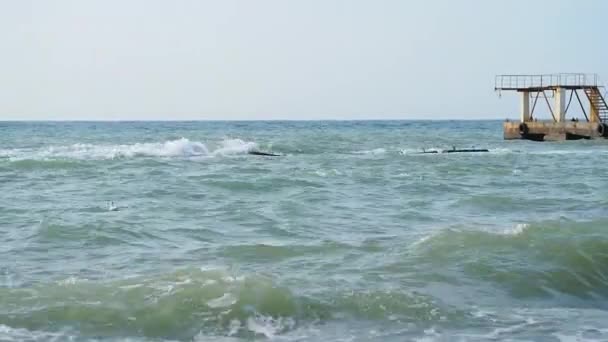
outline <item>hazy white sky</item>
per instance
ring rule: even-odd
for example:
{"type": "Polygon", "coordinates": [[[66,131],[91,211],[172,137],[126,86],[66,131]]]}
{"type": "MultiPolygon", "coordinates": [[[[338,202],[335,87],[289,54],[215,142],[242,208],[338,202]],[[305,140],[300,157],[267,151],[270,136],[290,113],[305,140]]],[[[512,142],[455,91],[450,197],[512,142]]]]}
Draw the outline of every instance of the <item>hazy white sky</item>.
{"type": "Polygon", "coordinates": [[[433,0],[417,1],[395,0],[241,0],[190,1],[186,0],[0,0],[0,120],[31,119],[108,119],[382,119],[445,118],[461,119],[517,117],[517,97],[512,94],[499,99],[493,91],[495,73],[598,72],[608,84],[608,1],[598,0],[479,1],[433,0]]]}

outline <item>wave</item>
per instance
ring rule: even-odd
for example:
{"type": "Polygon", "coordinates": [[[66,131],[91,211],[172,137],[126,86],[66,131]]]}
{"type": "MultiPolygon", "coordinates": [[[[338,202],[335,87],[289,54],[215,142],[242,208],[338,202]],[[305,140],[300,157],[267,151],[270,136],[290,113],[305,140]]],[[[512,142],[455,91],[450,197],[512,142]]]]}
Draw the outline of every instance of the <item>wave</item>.
{"type": "Polygon", "coordinates": [[[566,295],[595,303],[596,297],[608,298],[608,223],[606,219],[585,222],[567,221],[550,221],[535,223],[522,223],[512,228],[501,231],[460,230],[448,229],[422,239],[412,246],[419,263],[425,264],[436,272],[444,270],[446,274],[456,269],[454,276],[461,277],[463,273],[470,278],[490,282],[505,289],[512,295],[519,298],[540,297],[560,297],[566,295]]]}
{"type": "Polygon", "coordinates": [[[400,149],[399,152],[402,155],[422,155],[429,156],[448,155],[452,156],[473,155],[508,155],[512,154],[535,155],[549,156],[556,155],[599,155],[608,154],[608,150],[601,148],[589,148],[587,145],[585,148],[557,149],[552,145],[550,149],[514,149],[503,147],[489,147],[487,153],[461,153],[455,154],[454,153],[444,153],[452,148],[439,147],[419,148],[408,147],[400,149]],[[425,154],[421,152],[433,152],[425,154]]]}
{"type": "MultiPolygon", "coordinates": [[[[19,162],[26,168],[36,166],[28,164],[28,161],[34,161],[55,162],[58,168],[74,166],[65,163],[72,161],[118,159],[124,158],[147,157],[175,158],[206,157],[237,155],[257,150],[259,146],[256,142],[239,139],[226,139],[208,144],[198,141],[192,141],[183,137],[162,142],[151,142],[127,144],[101,144],[79,143],[68,145],[61,145],[45,146],[37,148],[24,148],[0,149],[0,161],[7,160],[13,162],[19,162]]],[[[326,145],[320,144],[305,144],[296,146],[288,144],[276,144],[278,148],[285,154],[310,154],[314,155],[332,153],[380,157],[396,155],[415,156],[428,156],[449,155],[445,151],[450,148],[435,147],[423,148],[416,147],[396,148],[379,147],[372,149],[344,151],[333,150],[329,140],[326,145]],[[437,153],[423,154],[423,151],[437,153]]],[[[501,147],[488,148],[488,153],[475,153],[475,155],[494,155],[517,154],[542,155],[550,156],[554,155],[573,154],[587,155],[594,154],[607,154],[608,150],[602,149],[574,149],[520,150],[501,147]]],[[[471,155],[466,153],[456,155],[471,155]]]]}
{"type": "Polygon", "coordinates": [[[243,154],[258,148],[255,142],[244,141],[240,139],[225,139],[216,144],[214,149],[209,149],[207,145],[201,142],[188,140],[187,137],[163,142],[153,143],[142,143],[115,145],[84,144],[80,143],[61,146],[49,146],[36,149],[30,148],[6,149],[0,150],[0,159],[21,162],[29,160],[35,160],[54,161],[63,159],[74,160],[89,160],[146,157],[201,157],[243,154]]]}
{"type": "Polygon", "coordinates": [[[4,325],[0,324],[0,341],[54,341],[70,340],[68,341],[76,340],[76,336],[73,335],[67,332],[57,332],[35,331],[31,331],[26,329],[18,328],[14,328],[4,325]]]}
{"type": "Polygon", "coordinates": [[[377,149],[367,150],[355,151],[354,154],[369,155],[382,155],[387,153],[387,150],[384,148],[375,148],[377,149]]]}
{"type": "Polygon", "coordinates": [[[251,338],[258,336],[269,337],[287,333],[299,327],[350,317],[372,320],[399,320],[417,323],[432,323],[455,317],[460,317],[460,313],[443,307],[430,298],[420,294],[409,294],[398,291],[333,292],[313,298],[295,295],[290,290],[275,283],[269,278],[258,275],[239,275],[223,270],[188,269],[149,278],[140,277],[108,282],[98,282],[79,279],[73,277],[51,284],[43,284],[26,288],[0,288],[0,325],[15,330],[63,332],[76,328],[79,336],[144,336],[150,338],[164,338],[190,340],[199,334],[251,338]]]}
{"type": "MultiPolygon", "coordinates": [[[[427,155],[431,156],[444,155],[467,155],[471,154],[480,155],[506,154],[510,153],[514,153],[521,152],[505,148],[487,148],[489,152],[483,153],[460,153],[458,154],[446,153],[447,151],[452,149],[453,147],[446,148],[444,147],[436,147],[420,148],[408,147],[406,148],[402,148],[398,150],[399,154],[404,155],[427,155]]],[[[479,148],[474,146],[473,146],[462,147],[465,148],[479,148]]]]}

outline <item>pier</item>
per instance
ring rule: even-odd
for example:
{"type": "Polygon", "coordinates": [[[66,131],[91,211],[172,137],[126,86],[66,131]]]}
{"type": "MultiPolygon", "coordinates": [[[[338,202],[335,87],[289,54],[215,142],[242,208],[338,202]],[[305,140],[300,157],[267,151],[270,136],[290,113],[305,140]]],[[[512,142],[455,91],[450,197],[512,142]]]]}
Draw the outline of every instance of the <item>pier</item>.
{"type": "Polygon", "coordinates": [[[520,94],[520,116],[519,121],[512,121],[508,120],[504,122],[504,139],[525,139],[537,141],[545,141],[608,138],[608,105],[605,98],[604,89],[599,82],[598,74],[565,74],[526,75],[498,75],[495,79],[495,89],[500,95],[504,91],[513,91],[520,94]],[[549,114],[547,119],[538,119],[538,106],[546,106],[549,114]],[[580,113],[576,113],[576,107],[580,108],[580,113]]]}

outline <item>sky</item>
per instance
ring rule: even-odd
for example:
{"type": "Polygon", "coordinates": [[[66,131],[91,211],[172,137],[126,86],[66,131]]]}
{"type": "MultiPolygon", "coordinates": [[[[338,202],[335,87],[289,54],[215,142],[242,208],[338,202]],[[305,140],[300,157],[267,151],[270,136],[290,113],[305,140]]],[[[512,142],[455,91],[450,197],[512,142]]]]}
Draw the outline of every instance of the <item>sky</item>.
{"type": "Polygon", "coordinates": [[[503,93],[500,99],[494,91],[494,75],[501,74],[574,72],[597,73],[608,86],[608,0],[539,0],[535,1],[439,0],[412,1],[400,0],[199,0],[0,0],[0,120],[262,120],[277,119],[300,120],[337,119],[492,119],[517,118],[519,105],[516,93],[503,93]]]}

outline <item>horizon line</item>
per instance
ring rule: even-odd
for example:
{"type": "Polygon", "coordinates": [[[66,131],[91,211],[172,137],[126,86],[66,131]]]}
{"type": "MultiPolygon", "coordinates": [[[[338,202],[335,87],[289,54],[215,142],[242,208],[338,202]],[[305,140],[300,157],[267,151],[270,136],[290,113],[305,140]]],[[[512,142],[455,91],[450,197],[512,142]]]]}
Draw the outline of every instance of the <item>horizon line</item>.
{"type": "Polygon", "coordinates": [[[366,118],[346,119],[347,118],[341,119],[330,118],[328,119],[0,119],[0,122],[105,122],[109,123],[114,122],[309,122],[332,121],[411,121],[492,121],[517,120],[514,118],[506,118],[502,119],[494,118],[440,118],[434,119],[430,118],[422,119],[418,118],[400,119],[383,118],[373,119],[366,118]]]}

